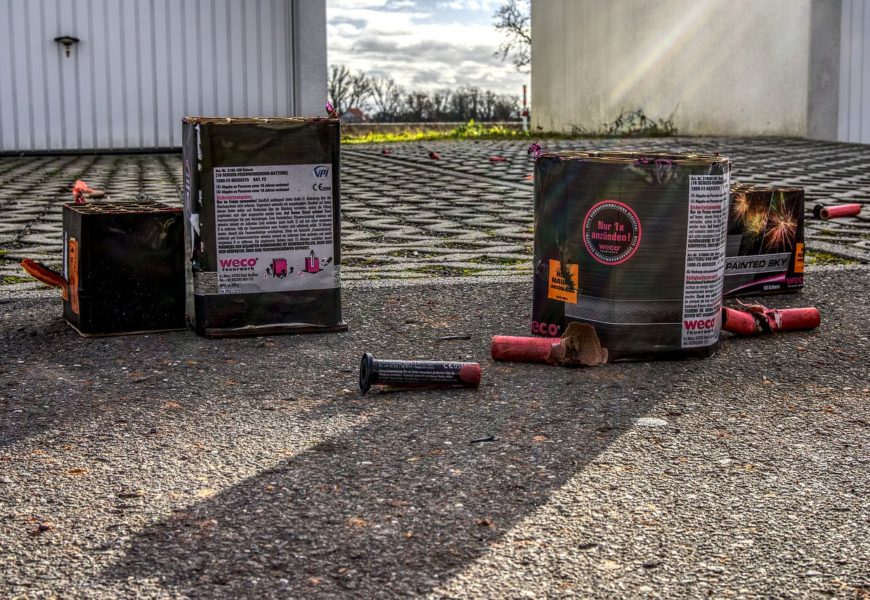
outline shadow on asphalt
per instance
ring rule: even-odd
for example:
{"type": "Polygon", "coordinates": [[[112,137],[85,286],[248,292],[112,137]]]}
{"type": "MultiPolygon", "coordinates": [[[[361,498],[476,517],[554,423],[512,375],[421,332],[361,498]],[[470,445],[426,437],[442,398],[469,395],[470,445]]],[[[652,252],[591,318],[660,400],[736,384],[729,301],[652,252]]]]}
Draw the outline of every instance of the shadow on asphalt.
{"type": "Polygon", "coordinates": [[[332,412],[367,416],[365,424],[335,438],[325,439],[301,453],[135,534],[125,557],[102,573],[107,582],[148,577],[175,593],[201,597],[234,596],[373,596],[427,592],[463,568],[537,507],[641,417],[668,385],[657,380],[656,364],[630,364],[583,371],[522,364],[494,363],[487,357],[489,338],[493,333],[522,333],[527,321],[529,286],[513,283],[492,288],[480,285],[376,290],[350,293],[346,315],[352,327],[349,335],[300,338],[301,349],[329,339],[333,344],[292,377],[301,382],[314,370],[335,365],[355,367],[364,349],[378,356],[462,359],[468,354],[482,363],[485,377],[479,390],[421,391],[357,394],[354,373],[329,373],[330,381],[320,385],[325,398],[339,392],[338,400],[312,407],[311,420],[332,412]],[[472,332],[473,341],[438,341],[442,335],[472,332]],[[339,394],[344,386],[355,388],[351,394],[339,394]]]}
{"type": "MultiPolygon", "coordinates": [[[[487,353],[491,334],[522,334],[528,320],[530,289],[524,284],[391,288],[347,293],[348,334],[277,338],[277,348],[262,348],[263,339],[205,340],[188,333],[81,340],[57,318],[57,303],[30,303],[21,330],[2,339],[7,350],[18,348],[21,360],[2,374],[14,391],[9,409],[21,406],[16,426],[0,423],[0,446],[57,429],[61,439],[44,444],[99,442],[113,449],[112,468],[133,468],[144,448],[171,461],[183,450],[160,445],[148,428],[170,431],[214,421],[217,411],[255,427],[258,419],[272,419],[271,429],[281,425],[282,413],[252,410],[251,403],[303,387],[313,400],[296,406],[294,416],[312,424],[335,415],[366,416],[364,424],[337,437],[327,439],[272,467],[135,534],[125,557],[102,572],[106,582],[149,578],[170,590],[196,596],[320,596],[424,593],[436,587],[476,558],[633,425],[672,384],[660,363],[637,363],[582,370],[490,361],[487,353]],[[372,392],[363,398],[356,389],[356,365],[366,349],[382,357],[419,357],[480,360],[485,373],[479,390],[372,392]],[[250,367],[235,385],[226,386],[226,373],[209,367],[242,360],[250,367]],[[162,404],[182,395],[183,413],[161,410],[162,404]],[[440,336],[471,333],[472,340],[440,341],[440,336]]],[[[705,362],[673,363],[683,373],[705,368],[705,362]]],[[[233,440],[244,458],[245,437],[233,440]]],[[[160,482],[142,479],[146,491],[160,482]]]]}
{"type": "MultiPolygon", "coordinates": [[[[365,401],[377,406],[368,424],[338,439],[329,440],[151,528],[136,538],[128,556],[107,574],[115,578],[156,578],[161,584],[201,598],[239,594],[251,597],[287,593],[297,597],[425,593],[481,554],[506,531],[547,500],[550,494],[603,450],[649,408],[650,402],[626,397],[626,387],[633,387],[650,372],[644,365],[620,367],[626,379],[589,398],[585,391],[615,377],[615,369],[602,369],[581,387],[575,373],[556,372],[552,383],[539,387],[529,382],[512,390],[493,389],[447,394],[432,392],[372,395],[365,401]],[[493,442],[471,442],[494,435],[493,442]]],[[[546,370],[518,369],[523,379],[547,377],[546,370]]]]}
{"type": "Polygon", "coordinates": [[[48,432],[55,432],[61,437],[71,435],[70,430],[80,430],[89,423],[102,422],[119,430],[138,421],[139,428],[157,426],[161,420],[160,412],[154,410],[153,400],[166,392],[159,389],[163,379],[171,376],[167,368],[179,355],[186,357],[184,345],[190,345],[189,336],[183,332],[100,338],[82,338],[62,320],[59,298],[0,301],[0,314],[11,310],[15,317],[12,326],[3,331],[0,337],[0,420],[0,449],[48,432]]]}

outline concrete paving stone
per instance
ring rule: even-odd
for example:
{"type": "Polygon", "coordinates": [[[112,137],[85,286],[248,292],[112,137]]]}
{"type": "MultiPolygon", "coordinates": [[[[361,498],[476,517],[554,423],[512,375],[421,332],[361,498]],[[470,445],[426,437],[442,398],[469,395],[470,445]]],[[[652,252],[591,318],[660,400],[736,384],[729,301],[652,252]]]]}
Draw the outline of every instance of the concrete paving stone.
{"type": "MultiPolygon", "coordinates": [[[[480,260],[482,250],[519,242],[531,261],[533,164],[524,141],[464,141],[391,144],[391,155],[381,155],[382,145],[344,146],[342,170],[343,238],[354,259],[377,257],[379,266],[404,264],[406,258],[378,252],[380,245],[407,244],[422,254],[425,263],[437,268],[450,248],[450,260],[480,260]],[[428,158],[429,150],[437,150],[442,158],[438,162],[428,158]],[[490,162],[489,156],[503,156],[506,162],[490,162]]],[[[68,201],[72,180],[81,178],[106,191],[108,199],[121,201],[148,198],[179,206],[181,185],[181,159],[180,155],[121,155],[0,158],[1,215],[0,250],[15,250],[16,257],[58,238],[62,220],[62,203],[68,201]]],[[[550,140],[543,143],[546,150],[610,149],[645,152],[662,151],[721,152],[733,159],[733,179],[753,183],[779,183],[805,186],[808,212],[816,202],[856,201],[870,204],[870,179],[865,166],[870,156],[870,147],[792,139],[679,138],[550,140]]],[[[825,223],[807,217],[808,250],[819,249],[866,263],[870,261],[865,235],[870,234],[870,208],[857,218],[825,223]]],[[[350,261],[345,267],[346,275],[363,268],[367,279],[378,277],[378,269],[350,261]]],[[[506,275],[513,271],[513,265],[503,265],[506,275]]]]}

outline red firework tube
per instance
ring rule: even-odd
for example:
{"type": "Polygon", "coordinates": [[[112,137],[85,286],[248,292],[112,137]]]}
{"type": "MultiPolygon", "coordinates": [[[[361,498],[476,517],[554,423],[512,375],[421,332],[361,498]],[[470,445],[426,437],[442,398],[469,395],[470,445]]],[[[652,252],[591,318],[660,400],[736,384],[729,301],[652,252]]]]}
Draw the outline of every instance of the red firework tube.
{"type": "Polygon", "coordinates": [[[376,359],[369,353],[364,353],[360,364],[359,385],[364,395],[372,385],[390,385],[402,387],[478,387],[481,377],[481,368],[478,363],[431,361],[419,361],[376,359]]]}
{"type": "Polygon", "coordinates": [[[727,331],[741,335],[754,335],[760,331],[755,317],[750,313],[739,310],[723,307],[722,312],[722,328],[727,331]]]}
{"type": "Polygon", "coordinates": [[[31,259],[25,259],[20,262],[20,266],[30,275],[36,279],[50,286],[57,287],[64,291],[68,284],[67,280],[59,273],[31,259]]]}
{"type": "Polygon", "coordinates": [[[550,356],[553,346],[561,344],[561,338],[522,337],[518,336],[493,336],[491,343],[491,355],[494,360],[503,361],[545,363],[550,362],[550,356]]]}
{"type": "Polygon", "coordinates": [[[813,210],[814,216],[823,220],[827,220],[835,218],[854,216],[858,215],[862,209],[862,204],[853,203],[851,204],[845,204],[826,206],[818,203],[813,210]]]}
{"type": "Polygon", "coordinates": [[[812,307],[777,309],[769,309],[760,305],[746,305],[746,310],[738,310],[725,307],[723,311],[723,329],[741,335],[751,335],[784,331],[793,331],[814,329],[820,325],[820,314],[817,308],[812,307]]]}
{"type": "Polygon", "coordinates": [[[805,330],[814,329],[820,325],[820,314],[817,308],[811,307],[797,308],[777,309],[766,311],[765,315],[770,323],[771,329],[775,331],[805,330]]]}

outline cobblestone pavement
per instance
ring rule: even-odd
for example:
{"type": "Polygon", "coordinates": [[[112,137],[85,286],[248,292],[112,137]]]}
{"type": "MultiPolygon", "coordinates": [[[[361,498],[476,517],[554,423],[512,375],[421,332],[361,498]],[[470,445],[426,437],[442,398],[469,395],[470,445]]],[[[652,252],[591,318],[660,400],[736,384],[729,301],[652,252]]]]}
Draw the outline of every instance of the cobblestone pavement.
{"type": "MultiPolygon", "coordinates": [[[[346,281],[526,275],[531,272],[532,208],[532,164],[525,141],[464,141],[348,146],[343,151],[343,276],[346,281]]],[[[107,190],[110,199],[123,200],[144,196],[177,205],[181,183],[180,155],[84,155],[70,156],[0,158],[0,279],[6,292],[33,290],[41,285],[26,279],[17,264],[25,256],[59,267],[61,243],[61,206],[70,199],[69,190],[74,179],[85,179],[92,187],[107,190]]],[[[732,180],[750,183],[778,183],[803,186],[807,191],[807,233],[809,254],[823,252],[870,264],[870,208],[857,217],[828,223],[813,219],[809,210],[816,203],[857,202],[870,205],[870,146],[771,138],[661,138],[657,139],[587,139],[544,142],[545,149],[611,149],[653,151],[718,151],[732,158],[734,165],[732,180]]]]}

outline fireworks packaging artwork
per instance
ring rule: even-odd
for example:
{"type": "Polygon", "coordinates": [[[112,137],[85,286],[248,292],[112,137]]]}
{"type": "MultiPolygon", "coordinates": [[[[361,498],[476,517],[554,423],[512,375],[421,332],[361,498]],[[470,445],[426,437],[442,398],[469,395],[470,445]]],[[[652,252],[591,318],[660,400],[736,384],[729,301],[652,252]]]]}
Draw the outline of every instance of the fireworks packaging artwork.
{"type": "Polygon", "coordinates": [[[340,227],[339,120],[332,115],[328,118],[290,118],[244,119],[190,117],[183,120],[184,198],[188,271],[188,318],[197,332],[210,337],[336,331],[347,329],[341,314],[340,285],[340,227]]]}
{"type": "Polygon", "coordinates": [[[710,355],[718,345],[721,322],[721,306],[729,196],[730,161],[725,157],[690,154],[643,154],[608,152],[539,153],[535,162],[535,204],[533,334],[559,338],[571,321],[592,324],[611,360],[710,355]]]}
{"type": "Polygon", "coordinates": [[[797,187],[767,186],[755,186],[734,184],[731,188],[731,206],[729,214],[724,296],[734,296],[797,291],[804,287],[804,189],[797,187]]]}
{"type": "Polygon", "coordinates": [[[113,335],[182,329],[186,327],[184,312],[185,303],[182,210],[154,201],[123,202],[90,202],[84,197],[95,191],[79,180],[74,189],[75,203],[65,204],[63,210],[63,273],[57,273],[31,260],[22,261],[22,266],[29,273],[41,281],[60,288],[64,302],[64,319],[83,336],[113,335]]]}

